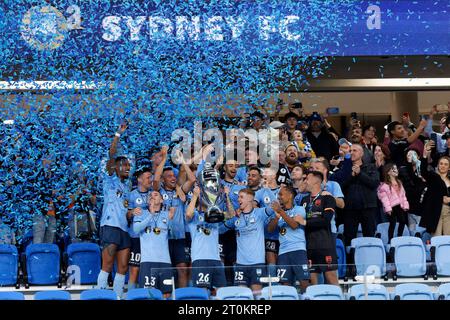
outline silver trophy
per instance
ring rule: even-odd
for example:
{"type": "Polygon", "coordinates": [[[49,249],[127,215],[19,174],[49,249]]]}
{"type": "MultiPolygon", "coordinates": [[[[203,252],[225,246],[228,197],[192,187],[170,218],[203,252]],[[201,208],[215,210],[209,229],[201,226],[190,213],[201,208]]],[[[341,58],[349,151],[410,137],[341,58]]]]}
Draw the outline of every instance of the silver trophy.
{"type": "Polygon", "coordinates": [[[209,223],[216,223],[220,222],[224,220],[224,212],[219,208],[223,208],[225,203],[224,194],[221,189],[220,179],[220,175],[218,171],[213,168],[210,163],[206,163],[203,169],[199,174],[198,180],[199,186],[201,190],[200,200],[207,208],[205,215],[205,221],[209,223]]]}

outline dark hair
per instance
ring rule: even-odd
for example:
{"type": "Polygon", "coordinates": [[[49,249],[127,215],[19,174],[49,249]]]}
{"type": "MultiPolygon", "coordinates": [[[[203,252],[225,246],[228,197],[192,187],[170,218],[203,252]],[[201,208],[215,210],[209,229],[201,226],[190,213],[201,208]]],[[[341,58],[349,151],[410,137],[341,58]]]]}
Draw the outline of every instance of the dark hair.
{"type": "Polygon", "coordinates": [[[399,125],[403,125],[398,121],[394,121],[390,123],[389,123],[387,127],[388,132],[392,137],[392,131],[395,130],[396,126],[399,125]]]}
{"type": "Polygon", "coordinates": [[[127,160],[129,159],[125,156],[119,156],[114,159],[114,160],[116,163],[119,162],[126,160],[127,160]]]}
{"type": "Polygon", "coordinates": [[[164,167],[163,170],[162,174],[163,173],[167,171],[173,171],[173,168],[169,166],[168,167],[164,167]]]}
{"type": "MultiPolygon", "coordinates": [[[[382,175],[383,182],[387,184],[391,187],[392,187],[392,184],[389,178],[388,172],[389,174],[389,172],[396,164],[392,162],[388,162],[390,163],[387,163],[383,166],[382,175]]],[[[397,179],[397,183],[400,185],[398,186],[402,186],[401,180],[398,178],[397,179]]]]}
{"type": "Polygon", "coordinates": [[[371,128],[371,127],[375,128],[374,126],[370,124],[367,124],[363,126],[362,131],[363,135],[365,135],[363,134],[371,128]]]}
{"type": "Polygon", "coordinates": [[[150,172],[151,174],[152,171],[150,167],[144,167],[144,168],[137,170],[135,173],[136,178],[138,178],[143,174],[147,172],[150,172]]]}
{"type": "Polygon", "coordinates": [[[321,182],[323,182],[324,178],[323,174],[321,172],[317,171],[310,170],[312,171],[308,171],[308,175],[312,174],[314,176],[320,179],[321,182]]]}
{"type": "Polygon", "coordinates": [[[262,173],[260,168],[256,166],[251,166],[248,170],[248,172],[252,171],[256,171],[261,175],[262,173]]]}
{"type": "Polygon", "coordinates": [[[292,112],[288,112],[283,118],[283,122],[284,122],[288,121],[286,120],[292,117],[296,119],[297,121],[299,120],[299,116],[296,113],[292,112]]]}
{"type": "Polygon", "coordinates": [[[390,150],[385,144],[379,143],[376,145],[379,146],[381,150],[385,156],[385,160],[389,160],[390,158],[390,150]]]}
{"type": "Polygon", "coordinates": [[[296,191],[295,190],[292,186],[287,185],[283,185],[285,186],[280,187],[286,190],[292,195],[293,199],[294,199],[296,195],[296,191]]]}

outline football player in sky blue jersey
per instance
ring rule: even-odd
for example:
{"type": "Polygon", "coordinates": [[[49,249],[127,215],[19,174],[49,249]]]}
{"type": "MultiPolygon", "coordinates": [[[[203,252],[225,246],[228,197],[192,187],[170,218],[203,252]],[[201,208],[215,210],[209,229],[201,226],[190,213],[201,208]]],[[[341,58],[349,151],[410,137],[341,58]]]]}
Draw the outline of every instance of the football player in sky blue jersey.
{"type": "Polygon", "coordinates": [[[226,221],[224,226],[236,230],[237,240],[237,262],[235,268],[235,284],[247,286],[251,287],[255,295],[259,295],[262,287],[259,278],[266,275],[265,258],[264,233],[265,221],[273,214],[264,208],[255,208],[254,197],[254,191],[249,188],[239,191],[239,216],[226,221]]]}
{"type": "MultiPolygon", "coordinates": [[[[263,171],[263,185],[264,187],[258,190],[255,195],[255,199],[259,207],[271,207],[272,202],[276,201],[280,188],[277,183],[276,178],[276,173],[273,169],[269,168],[265,168],[263,171]]],[[[267,228],[267,224],[271,221],[267,221],[265,229],[265,239],[266,261],[268,265],[269,273],[273,276],[275,276],[276,270],[275,266],[279,249],[279,235],[277,231],[269,232],[267,228]]]]}
{"type": "Polygon", "coordinates": [[[164,201],[164,207],[167,211],[170,207],[175,207],[175,214],[170,224],[170,236],[169,245],[172,264],[177,267],[178,275],[178,287],[187,287],[189,279],[188,266],[190,259],[187,254],[189,251],[186,247],[185,207],[186,195],[191,189],[196,180],[195,176],[186,163],[180,153],[177,154],[178,159],[187,175],[188,178],[182,186],[177,183],[177,179],[171,167],[163,168],[166,161],[168,148],[164,146],[162,151],[163,159],[156,170],[153,183],[154,189],[160,192],[164,201]]]}
{"type": "Polygon", "coordinates": [[[162,291],[167,299],[172,289],[172,286],[163,284],[164,280],[171,279],[173,275],[169,249],[169,222],[173,219],[175,208],[170,208],[170,211],[163,210],[163,200],[161,194],[155,190],[149,193],[150,196],[148,208],[141,210],[141,214],[133,216],[133,231],[140,236],[141,250],[141,258],[139,278],[139,284],[141,288],[153,287],[162,291]]]}
{"type": "Polygon", "coordinates": [[[248,182],[247,180],[248,176],[248,172],[250,167],[259,165],[258,164],[259,156],[254,150],[247,148],[245,151],[245,157],[246,165],[242,166],[237,169],[237,171],[235,179],[241,183],[245,184],[245,186],[248,182]]]}
{"type": "Polygon", "coordinates": [[[103,188],[104,202],[100,226],[101,226],[102,267],[97,279],[97,288],[103,289],[107,288],[107,283],[108,277],[112,270],[114,260],[117,259],[118,270],[115,276],[113,288],[119,298],[121,298],[125,281],[125,275],[128,270],[128,264],[130,256],[130,248],[131,244],[128,232],[127,211],[128,204],[129,184],[127,183],[131,166],[129,160],[124,156],[115,157],[120,136],[124,133],[127,127],[127,123],[122,123],[116,133],[109,150],[109,159],[107,163],[107,174],[105,174],[103,182],[103,188]]]}
{"type": "Polygon", "coordinates": [[[128,219],[131,223],[129,230],[131,241],[131,248],[129,266],[129,271],[128,290],[135,288],[138,280],[141,253],[140,252],[140,240],[139,235],[133,232],[132,223],[133,217],[140,214],[142,210],[148,208],[148,194],[150,191],[152,180],[151,168],[146,167],[138,170],[135,174],[138,184],[137,188],[131,191],[128,202],[128,219]]]}
{"type": "Polygon", "coordinates": [[[300,281],[303,292],[309,284],[310,277],[306,247],[305,226],[306,213],[304,207],[294,205],[295,190],[291,187],[283,186],[278,195],[279,202],[274,202],[271,207],[276,212],[276,217],[270,222],[268,227],[269,231],[277,231],[280,235],[280,248],[277,263],[277,276],[280,277],[281,283],[287,285],[295,285],[296,280],[300,281]]]}
{"type": "Polygon", "coordinates": [[[306,182],[305,184],[306,176],[306,171],[304,167],[300,164],[298,164],[293,167],[291,175],[294,191],[295,189],[296,195],[294,201],[294,205],[299,206],[300,206],[303,198],[307,196],[309,196],[309,194],[306,190],[306,182]]]}
{"type": "MultiPolygon", "coordinates": [[[[192,280],[195,287],[204,287],[210,289],[215,289],[226,286],[226,282],[224,266],[220,258],[219,243],[219,229],[223,222],[217,223],[207,223],[205,220],[205,215],[207,208],[201,200],[200,195],[200,189],[197,185],[194,189],[193,196],[186,211],[186,218],[190,231],[192,239],[191,249],[192,263],[192,280]],[[198,208],[196,210],[196,204],[200,197],[198,208]]],[[[229,190],[226,186],[224,191],[227,199],[227,210],[224,218],[228,219],[234,216],[234,211],[229,196],[229,190]]]]}

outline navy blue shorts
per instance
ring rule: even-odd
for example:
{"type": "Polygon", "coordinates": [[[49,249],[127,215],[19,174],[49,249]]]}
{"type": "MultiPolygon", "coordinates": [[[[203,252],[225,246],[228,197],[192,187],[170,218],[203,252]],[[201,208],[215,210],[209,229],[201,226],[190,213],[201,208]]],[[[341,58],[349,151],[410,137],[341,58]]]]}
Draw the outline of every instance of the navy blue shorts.
{"type": "Polygon", "coordinates": [[[258,264],[254,265],[242,265],[236,264],[234,268],[235,272],[234,273],[234,281],[235,285],[242,285],[249,286],[262,283],[258,280],[262,277],[266,277],[267,273],[267,270],[265,265],[258,264]]]}
{"type": "Polygon", "coordinates": [[[278,254],[279,250],[279,246],[280,246],[279,240],[277,240],[265,239],[265,252],[271,252],[277,254],[278,254]]]}
{"type": "Polygon", "coordinates": [[[140,245],[140,238],[134,238],[130,237],[131,243],[130,255],[129,266],[138,267],[140,267],[141,254],[140,245]]]}
{"type": "Polygon", "coordinates": [[[102,249],[106,248],[108,245],[112,244],[117,245],[117,251],[121,251],[121,250],[131,248],[131,242],[130,238],[129,233],[124,231],[118,227],[106,226],[102,226],[100,232],[100,236],[102,249]]]}
{"type": "Polygon", "coordinates": [[[285,283],[289,283],[290,285],[294,285],[296,281],[309,280],[310,277],[307,254],[305,250],[294,251],[285,253],[278,256],[277,263],[277,276],[280,277],[280,282],[285,283]]]}
{"type": "Polygon", "coordinates": [[[175,266],[181,263],[189,263],[190,261],[189,253],[189,249],[186,249],[186,240],[184,239],[169,239],[169,247],[170,257],[173,265],[175,266]]]}
{"type": "Polygon", "coordinates": [[[171,279],[173,276],[172,265],[168,263],[148,262],[141,262],[140,266],[139,275],[139,288],[148,288],[152,287],[160,290],[164,293],[168,293],[172,292],[172,285],[166,285],[162,282],[167,279],[171,279]]]}
{"type": "Polygon", "coordinates": [[[197,260],[192,263],[192,280],[195,287],[201,287],[210,289],[213,288],[220,288],[226,286],[226,282],[225,271],[224,266],[222,262],[217,260],[197,260]]]}

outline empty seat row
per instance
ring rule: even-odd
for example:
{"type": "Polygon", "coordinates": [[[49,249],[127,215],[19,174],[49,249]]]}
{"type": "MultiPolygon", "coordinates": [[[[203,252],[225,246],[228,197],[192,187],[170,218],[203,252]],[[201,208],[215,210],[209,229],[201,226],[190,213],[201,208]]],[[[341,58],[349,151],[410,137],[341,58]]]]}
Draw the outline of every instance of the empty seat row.
{"type": "MultiPolygon", "coordinates": [[[[427,268],[426,253],[425,247],[421,239],[416,237],[406,236],[391,239],[390,255],[396,269],[392,270],[394,280],[398,277],[418,277],[432,275],[435,279],[438,276],[450,276],[450,236],[440,236],[431,238],[431,261],[430,268],[427,268]]],[[[351,243],[351,255],[353,258],[355,270],[350,272],[350,276],[369,274],[381,277],[386,276],[387,272],[387,268],[385,248],[381,239],[373,237],[362,237],[353,239],[351,243]]]]}
{"type": "MultiPolygon", "coordinates": [[[[366,286],[362,284],[355,285],[350,288],[347,296],[349,300],[422,300],[450,300],[450,283],[440,285],[436,297],[428,285],[417,283],[404,283],[396,286],[392,295],[388,292],[387,288],[379,284],[373,284],[366,286]]],[[[303,298],[313,300],[345,300],[345,296],[339,286],[327,285],[316,285],[308,287],[303,298]]]]}
{"type": "MultiPolygon", "coordinates": [[[[450,300],[450,283],[440,285],[437,294],[434,294],[428,285],[424,284],[410,283],[396,285],[394,292],[391,295],[383,285],[375,284],[366,286],[362,284],[355,285],[350,288],[348,294],[345,296],[342,290],[339,286],[325,284],[309,286],[304,295],[298,294],[295,287],[287,286],[276,286],[263,288],[260,298],[262,300],[346,300],[346,296],[350,300],[436,300],[450,300]]],[[[254,300],[253,293],[249,288],[243,287],[225,287],[218,290],[215,299],[220,300],[254,300]]],[[[189,287],[176,289],[174,295],[169,299],[182,300],[210,300],[209,292],[205,289],[189,287]]],[[[127,300],[163,300],[163,296],[160,290],[154,289],[133,289],[128,292],[127,296],[127,300]]],[[[80,300],[118,300],[114,291],[103,289],[94,289],[83,291],[80,296],[80,300]]],[[[69,291],[47,291],[37,292],[34,296],[34,300],[72,300],[69,291]]],[[[25,300],[24,295],[20,292],[0,292],[0,300],[25,300]]]]}
{"type": "Polygon", "coordinates": [[[77,284],[92,284],[96,282],[101,266],[101,255],[99,245],[92,243],[76,243],[68,246],[67,251],[61,256],[58,246],[54,244],[29,244],[20,258],[16,247],[11,245],[0,245],[0,286],[14,286],[18,287],[22,280],[26,287],[30,285],[60,285],[65,276],[72,276],[77,284]],[[23,279],[18,278],[22,269],[23,279]]]}

